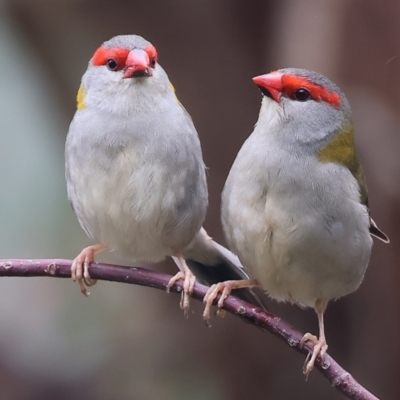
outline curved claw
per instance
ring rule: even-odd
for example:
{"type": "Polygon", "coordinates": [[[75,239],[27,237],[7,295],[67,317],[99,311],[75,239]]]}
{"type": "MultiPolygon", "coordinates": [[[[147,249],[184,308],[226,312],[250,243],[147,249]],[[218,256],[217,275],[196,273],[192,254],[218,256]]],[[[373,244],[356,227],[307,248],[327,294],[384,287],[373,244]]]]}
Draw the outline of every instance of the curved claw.
{"type": "Polygon", "coordinates": [[[166,288],[167,292],[169,292],[172,286],[179,280],[183,279],[183,289],[181,294],[180,307],[184,312],[184,315],[187,319],[190,306],[190,298],[193,291],[196,279],[192,272],[188,269],[184,271],[185,272],[180,271],[174,276],[169,281],[166,288]]]}
{"type": "Polygon", "coordinates": [[[307,380],[311,371],[313,370],[316,359],[320,357],[323,363],[324,354],[325,355],[329,346],[327,344],[324,337],[319,339],[315,336],[307,332],[303,337],[300,342],[300,347],[302,347],[306,341],[310,341],[314,344],[313,351],[307,355],[303,368],[303,372],[307,380]]]}
{"type": "Polygon", "coordinates": [[[212,285],[208,290],[206,294],[203,299],[203,303],[206,303],[205,308],[203,314],[203,318],[208,324],[209,318],[210,320],[211,308],[214,301],[221,292],[221,296],[217,304],[218,309],[222,308],[225,300],[230,294],[233,289],[232,281],[225,281],[227,282],[222,282],[212,285]]]}
{"type": "Polygon", "coordinates": [[[220,310],[223,306],[226,299],[234,289],[247,288],[258,286],[258,280],[229,280],[227,281],[218,283],[211,286],[204,297],[203,301],[206,305],[203,314],[203,318],[209,327],[210,312],[214,301],[221,292],[221,296],[218,301],[217,306],[219,310],[217,312],[217,316],[223,317],[226,314],[220,310]]]}
{"type": "Polygon", "coordinates": [[[99,252],[105,249],[107,247],[102,244],[95,244],[97,245],[90,246],[83,249],[80,253],[74,260],[71,267],[71,277],[74,282],[77,281],[79,285],[81,293],[87,297],[90,293],[87,288],[96,284],[97,280],[91,279],[89,271],[89,267],[90,263],[94,262],[94,255],[99,252]]]}

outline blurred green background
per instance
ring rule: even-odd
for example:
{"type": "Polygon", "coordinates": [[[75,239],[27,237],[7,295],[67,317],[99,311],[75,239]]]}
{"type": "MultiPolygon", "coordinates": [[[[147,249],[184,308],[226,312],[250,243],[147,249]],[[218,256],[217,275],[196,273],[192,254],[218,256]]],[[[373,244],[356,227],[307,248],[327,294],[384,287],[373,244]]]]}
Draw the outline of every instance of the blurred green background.
{"type": "MultiPolygon", "coordinates": [[[[137,33],[157,46],[160,62],[168,73],[180,99],[193,118],[201,139],[204,158],[209,170],[210,207],[205,227],[216,240],[224,242],[219,220],[220,192],[235,156],[257,119],[261,97],[250,78],[283,67],[303,67],[325,74],[345,90],[353,109],[357,143],[368,181],[372,216],[393,241],[389,246],[376,242],[366,277],[359,291],[330,305],[326,314],[326,331],[330,354],[379,398],[400,398],[399,300],[399,222],[400,112],[400,1],[361,0],[187,1],[69,0],[0,0],[0,189],[0,258],[73,258],[89,241],[79,226],[67,200],[64,179],[64,140],[75,109],[75,97],[81,76],[96,47],[116,34],[137,33]]],[[[318,372],[313,372],[306,383],[301,372],[304,358],[273,337],[233,317],[213,321],[213,328],[207,329],[201,320],[202,304],[193,301],[189,320],[185,320],[178,306],[178,296],[147,288],[103,282],[94,287],[88,300],[80,294],[77,285],[68,280],[39,278],[0,278],[0,398],[13,400],[32,399],[109,399],[212,400],[320,398],[343,399],[318,372]]],[[[318,332],[314,311],[271,302],[271,309],[303,331],[318,332]]],[[[174,266],[168,263],[155,267],[174,274],[174,266]]],[[[108,254],[97,259],[118,262],[108,254]]]]}

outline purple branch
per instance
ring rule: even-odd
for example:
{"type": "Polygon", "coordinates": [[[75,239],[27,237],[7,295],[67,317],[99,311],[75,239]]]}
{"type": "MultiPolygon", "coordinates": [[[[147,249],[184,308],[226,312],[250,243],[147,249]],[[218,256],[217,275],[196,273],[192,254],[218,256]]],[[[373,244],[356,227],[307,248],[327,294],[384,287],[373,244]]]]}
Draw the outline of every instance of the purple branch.
{"type": "MultiPolygon", "coordinates": [[[[258,327],[268,331],[282,340],[292,348],[305,355],[309,353],[312,348],[305,343],[304,348],[300,348],[299,344],[303,334],[295,329],[288,323],[270,313],[230,295],[226,300],[223,309],[258,327]]],[[[171,277],[168,275],[138,267],[126,267],[115,265],[95,263],[90,266],[91,277],[95,279],[142,285],[164,290],[171,277]]],[[[71,260],[53,259],[27,260],[21,259],[13,259],[9,260],[0,260],[0,276],[25,277],[43,277],[70,278],[71,260]]],[[[362,386],[330,356],[326,353],[324,366],[319,358],[314,365],[327,379],[335,387],[349,398],[357,400],[377,400],[377,398],[362,386]]],[[[192,298],[202,301],[208,287],[196,283],[192,298]]],[[[182,286],[178,283],[171,288],[171,292],[181,292],[182,286]]]]}

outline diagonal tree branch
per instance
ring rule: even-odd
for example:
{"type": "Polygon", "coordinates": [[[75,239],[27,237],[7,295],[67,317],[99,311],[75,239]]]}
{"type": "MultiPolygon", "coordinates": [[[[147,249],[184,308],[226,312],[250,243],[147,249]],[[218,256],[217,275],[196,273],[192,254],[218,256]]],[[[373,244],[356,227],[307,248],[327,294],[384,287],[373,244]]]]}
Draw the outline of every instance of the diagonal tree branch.
{"type": "MultiPolygon", "coordinates": [[[[312,350],[306,343],[302,349],[299,344],[303,334],[282,319],[268,312],[256,307],[233,296],[229,296],[225,301],[223,309],[256,326],[271,333],[299,352],[306,355],[312,350]]],[[[140,285],[165,290],[171,276],[139,267],[129,267],[107,264],[93,263],[90,267],[90,274],[93,279],[105,280],[140,285]]],[[[32,260],[16,259],[0,260],[0,276],[19,277],[43,277],[70,278],[71,260],[55,259],[42,259],[32,260]]],[[[379,400],[362,386],[330,356],[326,353],[324,365],[319,358],[315,364],[316,368],[327,378],[330,383],[350,399],[359,400],[379,400]]],[[[208,288],[204,285],[196,284],[191,298],[202,300],[208,288]]],[[[178,283],[172,287],[170,291],[178,293],[182,291],[182,285],[178,283]]]]}

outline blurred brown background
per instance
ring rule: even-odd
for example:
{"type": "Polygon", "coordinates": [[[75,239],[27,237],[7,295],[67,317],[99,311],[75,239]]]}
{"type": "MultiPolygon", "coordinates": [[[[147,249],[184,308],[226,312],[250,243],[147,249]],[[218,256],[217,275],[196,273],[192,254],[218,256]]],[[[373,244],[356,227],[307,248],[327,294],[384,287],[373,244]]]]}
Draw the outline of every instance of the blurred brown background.
{"type": "MultiPolygon", "coordinates": [[[[188,1],[80,0],[4,0],[0,2],[0,153],[2,166],[0,171],[0,258],[72,258],[89,242],[79,227],[66,198],[63,170],[63,147],[68,126],[75,109],[75,94],[89,58],[100,44],[116,34],[138,33],[157,46],[160,62],[167,71],[179,97],[192,116],[200,136],[209,173],[210,207],[205,227],[213,237],[223,242],[219,219],[220,193],[233,159],[257,119],[261,97],[250,78],[280,67],[302,67],[322,72],[343,88],[352,104],[358,147],[368,180],[373,217],[393,241],[389,246],[376,242],[367,275],[359,291],[329,306],[326,316],[326,331],[331,355],[379,398],[400,398],[399,289],[399,188],[400,32],[400,1],[377,2],[373,0],[188,1]]],[[[146,288],[100,282],[87,300],[80,294],[77,286],[66,280],[2,278],[0,284],[0,398],[13,400],[26,399],[117,399],[201,400],[343,398],[317,371],[305,382],[301,370],[304,359],[275,338],[230,316],[213,322],[213,328],[206,329],[201,319],[202,305],[193,301],[191,316],[186,321],[178,307],[178,297],[146,288]]],[[[271,309],[303,331],[317,332],[317,320],[313,311],[271,302],[271,309]]],[[[163,266],[165,271],[176,272],[171,266],[163,266]]]]}

